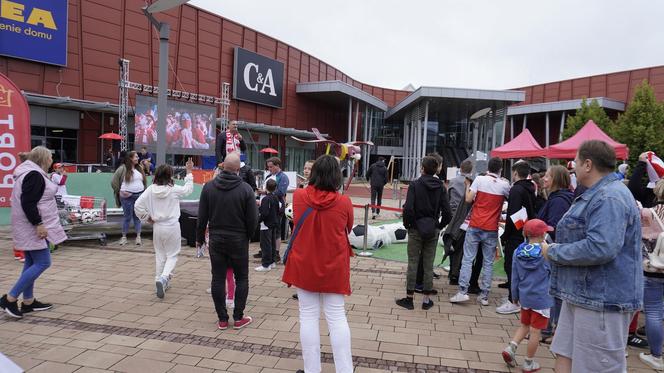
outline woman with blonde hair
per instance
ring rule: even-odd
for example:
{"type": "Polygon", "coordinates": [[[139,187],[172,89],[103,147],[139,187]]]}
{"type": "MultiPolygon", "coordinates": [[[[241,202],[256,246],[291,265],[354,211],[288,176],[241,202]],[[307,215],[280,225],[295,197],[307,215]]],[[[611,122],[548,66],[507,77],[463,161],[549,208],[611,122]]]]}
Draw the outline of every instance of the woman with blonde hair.
{"type": "Polygon", "coordinates": [[[49,245],[62,243],[67,237],[60,223],[55,195],[59,186],[51,182],[47,173],[52,163],[51,151],[43,146],[39,146],[32,149],[27,155],[25,161],[14,170],[14,185],[11,196],[11,221],[14,246],[24,251],[25,259],[23,270],[19,278],[11,290],[0,298],[0,307],[11,317],[21,319],[25,313],[47,310],[53,308],[51,304],[39,302],[34,296],[33,292],[35,280],[51,265],[49,245]],[[23,299],[20,310],[18,306],[18,297],[22,295],[23,299]]]}
{"type": "MultiPolygon", "coordinates": [[[[574,193],[571,189],[571,179],[569,171],[565,167],[558,165],[550,167],[543,178],[543,185],[549,197],[536,218],[543,220],[549,226],[553,227],[554,231],[548,233],[551,239],[555,241],[555,230],[558,222],[570,207],[574,199],[574,193]]],[[[551,308],[548,328],[542,331],[542,341],[546,342],[548,338],[552,335],[558,320],[562,303],[560,299],[554,297],[555,301],[554,307],[551,308]]]]}
{"type": "Polygon", "coordinates": [[[136,201],[146,188],[146,177],[142,169],[139,165],[139,157],[136,151],[130,151],[124,159],[124,164],[119,167],[113,176],[111,184],[115,194],[117,204],[122,206],[123,212],[123,216],[122,237],[119,244],[124,245],[128,242],[126,237],[130,223],[133,219],[136,235],[136,245],[141,245],[141,222],[134,212],[134,205],[136,201]]]}

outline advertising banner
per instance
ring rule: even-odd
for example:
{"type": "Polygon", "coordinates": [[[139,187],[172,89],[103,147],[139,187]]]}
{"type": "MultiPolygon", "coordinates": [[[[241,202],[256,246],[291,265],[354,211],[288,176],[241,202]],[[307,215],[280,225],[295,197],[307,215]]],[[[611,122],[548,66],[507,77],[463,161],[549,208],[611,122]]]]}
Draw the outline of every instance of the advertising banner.
{"type": "Polygon", "coordinates": [[[68,0],[1,0],[0,23],[0,55],[63,66],[67,65],[68,11],[68,0]]]}
{"type": "MultiPolygon", "coordinates": [[[[166,124],[166,152],[172,154],[215,155],[216,123],[215,116],[217,107],[172,100],[168,100],[166,124]]],[[[134,146],[138,150],[145,145],[151,151],[156,151],[157,138],[157,98],[152,96],[136,95],[135,132],[134,146]]]]}
{"type": "Polygon", "coordinates": [[[5,76],[0,73],[0,207],[9,207],[11,194],[14,182],[13,175],[13,171],[20,162],[18,155],[19,152],[26,152],[30,150],[31,143],[30,120],[30,113],[28,104],[18,87],[5,76]]]}
{"type": "Polygon", "coordinates": [[[283,94],[284,65],[280,62],[244,49],[236,47],[235,52],[234,61],[233,96],[235,99],[278,108],[282,108],[283,94]]]}

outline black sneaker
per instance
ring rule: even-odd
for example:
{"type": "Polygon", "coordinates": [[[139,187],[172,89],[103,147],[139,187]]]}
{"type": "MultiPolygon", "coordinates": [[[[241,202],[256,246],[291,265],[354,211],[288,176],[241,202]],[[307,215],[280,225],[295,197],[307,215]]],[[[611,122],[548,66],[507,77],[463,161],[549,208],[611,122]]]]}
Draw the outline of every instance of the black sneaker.
{"type": "Polygon", "coordinates": [[[409,310],[414,310],[413,298],[409,297],[407,297],[400,299],[396,300],[396,304],[400,306],[409,310]]]}
{"type": "Polygon", "coordinates": [[[500,283],[498,286],[498,288],[506,289],[510,288],[510,284],[506,282],[504,283],[500,283]]]}
{"type": "Polygon", "coordinates": [[[299,300],[298,294],[293,294],[292,297],[294,300],[299,300]]]}
{"type": "Polygon", "coordinates": [[[632,347],[639,348],[648,348],[648,342],[644,339],[640,337],[639,337],[635,334],[631,334],[628,338],[627,344],[632,347]]]}
{"type": "Polygon", "coordinates": [[[22,303],[21,308],[21,312],[23,313],[27,313],[35,311],[43,311],[51,309],[53,306],[52,304],[44,303],[38,301],[38,300],[34,299],[32,303],[29,305],[22,303]]]}
{"type": "Polygon", "coordinates": [[[422,303],[422,309],[424,310],[428,310],[433,307],[434,303],[430,298],[428,302],[429,303],[422,303]]]}
{"type": "Polygon", "coordinates": [[[254,253],[253,258],[262,258],[262,254],[263,253],[259,252],[255,254],[254,253]]]}
{"type": "Polygon", "coordinates": [[[22,312],[19,309],[18,305],[18,301],[13,302],[9,302],[7,299],[7,295],[5,293],[0,299],[0,308],[1,308],[10,316],[17,319],[21,319],[23,316],[22,312]]]}
{"type": "Polygon", "coordinates": [[[476,295],[481,293],[481,289],[479,287],[475,286],[470,286],[467,292],[467,293],[476,295]]]}

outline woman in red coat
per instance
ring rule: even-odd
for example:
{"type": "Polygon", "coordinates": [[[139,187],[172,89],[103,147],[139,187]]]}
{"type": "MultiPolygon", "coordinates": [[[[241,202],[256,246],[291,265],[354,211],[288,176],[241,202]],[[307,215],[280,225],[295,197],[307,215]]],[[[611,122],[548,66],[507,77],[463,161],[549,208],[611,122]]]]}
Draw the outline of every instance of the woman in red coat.
{"type": "Polygon", "coordinates": [[[288,257],[282,281],[298,288],[300,333],[305,372],[321,372],[319,323],[321,303],[327,321],[336,369],[337,373],[353,373],[350,331],[344,310],[344,295],[350,295],[350,258],[352,251],[347,236],[353,224],[353,208],[349,198],[337,192],[343,184],[339,162],[331,155],[323,155],[317,159],[313,166],[308,187],[296,190],[293,197],[294,226],[297,228],[303,218],[299,231],[291,238],[293,242],[288,257]]]}

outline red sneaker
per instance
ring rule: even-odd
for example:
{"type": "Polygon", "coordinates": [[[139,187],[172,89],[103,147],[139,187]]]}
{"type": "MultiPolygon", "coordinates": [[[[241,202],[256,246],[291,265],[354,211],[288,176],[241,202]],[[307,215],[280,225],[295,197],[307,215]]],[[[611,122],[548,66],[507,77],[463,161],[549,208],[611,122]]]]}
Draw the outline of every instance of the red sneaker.
{"type": "Polygon", "coordinates": [[[228,321],[219,321],[218,324],[218,329],[220,330],[224,330],[228,329],[229,324],[228,321]]]}
{"type": "Polygon", "coordinates": [[[240,329],[248,325],[253,321],[251,317],[247,316],[246,316],[239,320],[235,321],[234,325],[234,329],[240,329]]]}

